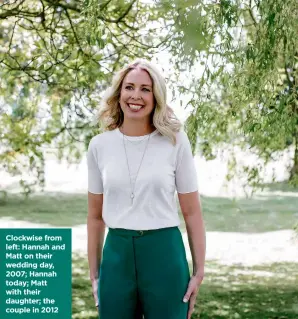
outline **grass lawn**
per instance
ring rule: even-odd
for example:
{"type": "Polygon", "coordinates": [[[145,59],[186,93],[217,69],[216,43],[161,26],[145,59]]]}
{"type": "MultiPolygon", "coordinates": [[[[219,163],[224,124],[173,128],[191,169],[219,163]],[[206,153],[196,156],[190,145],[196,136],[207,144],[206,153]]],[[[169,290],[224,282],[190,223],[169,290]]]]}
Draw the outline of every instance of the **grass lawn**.
{"type": "MultiPolygon", "coordinates": [[[[274,264],[269,266],[257,266],[253,267],[229,266],[220,265],[215,262],[207,262],[206,267],[205,278],[201,286],[198,296],[195,311],[192,318],[227,319],[233,318],[250,319],[268,319],[279,318],[298,319],[298,269],[297,264],[287,263],[274,264]]],[[[73,260],[73,319],[98,319],[91,292],[91,287],[88,276],[87,264],[87,260],[74,255],[73,260]]]]}
{"type": "MultiPolygon", "coordinates": [[[[253,319],[298,319],[298,263],[284,263],[251,267],[221,265],[215,262],[207,261],[205,277],[198,296],[195,312],[192,318],[230,319],[234,318],[253,319]]],[[[201,196],[204,218],[207,231],[243,232],[256,232],[273,231],[293,228],[298,220],[298,201],[297,190],[288,190],[281,186],[275,187],[270,186],[273,191],[279,191],[279,194],[256,196],[250,199],[240,199],[236,200],[201,196]],[[291,192],[282,194],[281,192],[291,192]]],[[[87,195],[69,194],[48,194],[36,195],[26,200],[19,196],[9,194],[6,202],[0,202],[0,217],[11,217],[15,219],[39,223],[45,223],[55,226],[74,226],[86,223],[87,209],[87,195]]],[[[98,319],[91,292],[91,286],[88,276],[87,258],[82,258],[73,253],[73,319],[98,319]]],[[[181,230],[185,229],[181,213],[181,230]]]]}
{"type": "Polygon", "coordinates": [[[50,193],[39,195],[35,195],[27,199],[21,196],[13,194],[9,194],[6,202],[2,203],[0,206],[0,217],[12,217],[16,219],[38,223],[44,223],[56,226],[73,226],[86,223],[87,213],[87,195],[78,194],[50,193]]]}
{"type": "MultiPolygon", "coordinates": [[[[291,229],[298,220],[298,196],[275,196],[260,196],[249,199],[241,199],[235,200],[227,198],[223,198],[207,197],[201,196],[204,218],[207,231],[246,232],[257,232],[272,231],[284,229],[291,229]]],[[[10,194],[6,202],[0,205],[0,218],[4,216],[39,223],[46,223],[56,226],[73,226],[86,223],[87,209],[87,195],[77,194],[65,194],[61,193],[57,194],[48,193],[46,194],[33,196],[27,200],[19,196],[10,194]]],[[[181,230],[185,229],[182,215],[180,212],[181,222],[181,230]]]]}

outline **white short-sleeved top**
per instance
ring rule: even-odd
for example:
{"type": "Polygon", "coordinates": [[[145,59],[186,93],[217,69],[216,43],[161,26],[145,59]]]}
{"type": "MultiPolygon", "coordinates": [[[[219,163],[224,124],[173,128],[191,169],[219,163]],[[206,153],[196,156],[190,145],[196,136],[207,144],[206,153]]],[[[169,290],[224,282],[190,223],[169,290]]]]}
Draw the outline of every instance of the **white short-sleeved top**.
{"type": "Polygon", "coordinates": [[[103,194],[103,219],[108,228],[122,228],[136,230],[145,230],[179,226],[180,222],[175,192],[182,193],[194,192],[198,190],[197,176],[188,136],[183,130],[176,133],[178,143],[174,146],[169,138],[164,136],[157,130],[145,136],[124,136],[124,140],[128,161],[127,163],[123,141],[123,135],[117,127],[116,130],[106,131],[93,137],[90,142],[87,153],[88,173],[88,192],[96,194],[103,194]],[[132,205],[131,194],[131,183],[134,190],[134,199],[132,205]],[[141,166],[140,165],[147,141],[148,145],[141,166]],[[128,164],[131,175],[131,182],[129,175],[128,164]],[[139,172],[135,181],[138,168],[139,172]]]}

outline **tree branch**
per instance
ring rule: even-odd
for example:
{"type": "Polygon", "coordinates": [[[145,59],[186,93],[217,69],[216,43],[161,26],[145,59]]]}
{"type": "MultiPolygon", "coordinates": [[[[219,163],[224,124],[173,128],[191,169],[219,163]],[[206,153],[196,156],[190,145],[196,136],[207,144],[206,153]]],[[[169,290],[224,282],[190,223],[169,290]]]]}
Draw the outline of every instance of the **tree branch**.
{"type": "Polygon", "coordinates": [[[70,10],[80,13],[81,13],[81,10],[75,5],[63,2],[63,4],[60,0],[56,1],[58,0],[45,0],[45,2],[46,2],[53,6],[54,7],[60,7],[64,9],[65,10],[69,9],[70,10]]]}
{"type": "Polygon", "coordinates": [[[43,12],[38,12],[22,11],[15,9],[10,9],[12,10],[7,10],[1,13],[0,14],[0,19],[5,19],[11,16],[16,17],[26,17],[24,16],[31,17],[40,17],[42,13],[43,12]]]}
{"type": "Polygon", "coordinates": [[[128,15],[129,12],[136,1],[137,0],[132,0],[130,4],[128,6],[124,13],[116,20],[108,21],[111,22],[118,23],[124,19],[126,15],[128,15]]]}
{"type": "MultiPolygon", "coordinates": [[[[64,9],[65,10],[71,10],[77,12],[77,13],[81,13],[83,11],[78,6],[70,4],[63,2],[52,0],[45,0],[46,2],[55,7],[60,7],[64,9]]],[[[130,3],[125,11],[119,18],[115,19],[110,19],[103,16],[99,14],[97,18],[103,21],[111,23],[115,23],[117,24],[123,20],[127,15],[131,9],[136,0],[132,0],[132,2],[130,3]]],[[[104,5],[104,7],[108,5],[110,1],[107,1],[104,5]]]]}
{"type": "Polygon", "coordinates": [[[248,10],[251,17],[253,21],[255,26],[257,26],[258,23],[257,22],[253,14],[252,9],[252,0],[249,0],[249,10],[248,10]]]}

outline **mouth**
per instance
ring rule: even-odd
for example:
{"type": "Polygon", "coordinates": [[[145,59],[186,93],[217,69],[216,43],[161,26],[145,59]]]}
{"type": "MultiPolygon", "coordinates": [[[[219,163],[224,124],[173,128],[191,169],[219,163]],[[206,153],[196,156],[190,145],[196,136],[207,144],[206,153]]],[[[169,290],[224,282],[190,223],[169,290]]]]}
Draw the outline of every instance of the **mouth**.
{"type": "Polygon", "coordinates": [[[144,105],[134,104],[127,104],[130,110],[134,111],[135,112],[139,111],[140,109],[144,108],[144,105]]]}

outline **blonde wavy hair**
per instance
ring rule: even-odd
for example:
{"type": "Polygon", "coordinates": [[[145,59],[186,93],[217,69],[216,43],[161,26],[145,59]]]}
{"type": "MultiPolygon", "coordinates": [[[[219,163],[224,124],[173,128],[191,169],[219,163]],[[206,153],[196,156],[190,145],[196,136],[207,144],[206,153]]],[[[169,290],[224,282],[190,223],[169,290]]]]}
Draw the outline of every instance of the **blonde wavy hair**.
{"type": "Polygon", "coordinates": [[[153,91],[155,103],[155,106],[151,114],[151,122],[160,133],[170,139],[173,145],[176,145],[176,132],[179,132],[183,125],[176,116],[172,108],[168,106],[166,101],[167,97],[165,80],[157,68],[149,61],[142,59],[137,59],[123,68],[115,74],[112,80],[112,84],[106,91],[100,105],[96,118],[100,125],[101,131],[111,131],[121,126],[124,120],[124,115],[119,103],[122,84],[125,77],[132,69],[140,68],[147,71],[153,83],[153,91]]]}

